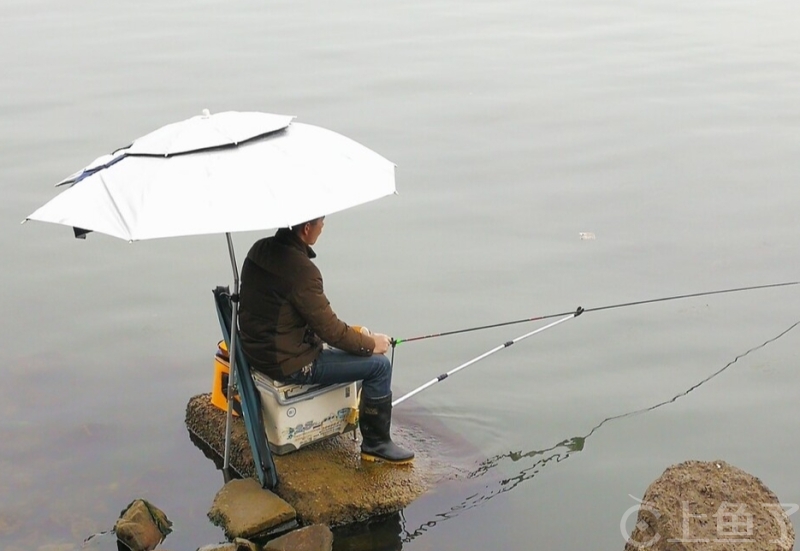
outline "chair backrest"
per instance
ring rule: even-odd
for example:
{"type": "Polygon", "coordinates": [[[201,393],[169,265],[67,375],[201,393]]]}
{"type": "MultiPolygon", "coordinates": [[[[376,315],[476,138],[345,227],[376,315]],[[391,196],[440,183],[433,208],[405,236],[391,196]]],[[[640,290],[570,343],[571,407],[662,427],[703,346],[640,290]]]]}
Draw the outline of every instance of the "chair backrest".
{"type": "MultiPolygon", "coordinates": [[[[266,437],[263,420],[263,412],[260,401],[260,395],[257,390],[250,371],[249,365],[240,347],[237,333],[236,345],[231,358],[235,358],[234,365],[235,376],[242,408],[242,418],[245,424],[258,478],[263,488],[274,489],[278,482],[277,474],[270,449],[266,437]]],[[[213,292],[218,316],[223,335],[229,351],[231,350],[231,328],[233,316],[232,298],[228,287],[218,286],[213,292]]]]}

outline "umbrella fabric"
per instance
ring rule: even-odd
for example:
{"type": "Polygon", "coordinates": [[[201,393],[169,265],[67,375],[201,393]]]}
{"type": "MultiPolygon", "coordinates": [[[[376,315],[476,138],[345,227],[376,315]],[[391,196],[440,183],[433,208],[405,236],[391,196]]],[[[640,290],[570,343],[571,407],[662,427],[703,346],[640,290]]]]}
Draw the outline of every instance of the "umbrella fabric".
{"type": "Polygon", "coordinates": [[[116,155],[99,159],[89,166],[110,164],[85,177],[30,215],[28,219],[57,223],[104,233],[131,241],[165,237],[260,230],[288,226],[374,200],[395,192],[394,164],[371,150],[340,134],[312,125],[293,123],[284,129],[234,147],[166,157],[116,155]]]}
{"type": "Polygon", "coordinates": [[[109,154],[103,155],[95,160],[84,168],[78,171],[56,184],[57,187],[69,184],[73,184],[80,180],[85,178],[97,171],[107,168],[113,164],[124,158],[124,153],[127,149],[121,149],[109,154]]]}
{"type": "Polygon", "coordinates": [[[57,186],[75,183],[102,169],[107,168],[124,157],[129,156],[152,156],[165,157],[225,147],[236,146],[245,142],[286,128],[294,118],[293,116],[256,112],[244,112],[228,111],[212,115],[205,109],[204,114],[182,121],[164,126],[136,140],[130,145],[96,159],[86,167],[59,182],[57,186]]]}
{"type": "Polygon", "coordinates": [[[232,111],[217,113],[211,116],[206,109],[203,115],[193,117],[187,120],[167,125],[140,138],[133,142],[126,152],[130,155],[146,155],[167,156],[199,151],[229,145],[237,145],[249,140],[287,127],[294,117],[291,116],[257,112],[240,112],[232,111]]]}

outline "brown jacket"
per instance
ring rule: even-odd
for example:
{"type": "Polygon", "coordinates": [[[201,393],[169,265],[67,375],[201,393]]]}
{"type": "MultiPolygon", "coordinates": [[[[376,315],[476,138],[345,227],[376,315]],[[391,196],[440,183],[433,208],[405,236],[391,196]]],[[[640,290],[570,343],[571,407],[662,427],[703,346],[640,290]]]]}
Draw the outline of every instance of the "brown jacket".
{"type": "Polygon", "coordinates": [[[322,350],[322,342],[356,355],[370,356],[375,346],[375,341],[338,319],[324,293],[321,272],[311,260],[317,255],[289,229],[281,229],[272,237],[259,240],[252,246],[243,265],[239,322],[242,348],[252,367],[278,379],[295,372],[316,359],[322,350]]]}

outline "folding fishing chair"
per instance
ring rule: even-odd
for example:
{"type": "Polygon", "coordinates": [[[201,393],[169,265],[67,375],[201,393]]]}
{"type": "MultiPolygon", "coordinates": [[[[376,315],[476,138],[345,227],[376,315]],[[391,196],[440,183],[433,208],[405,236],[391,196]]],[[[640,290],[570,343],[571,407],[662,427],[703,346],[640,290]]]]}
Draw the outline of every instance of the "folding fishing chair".
{"type": "MultiPolygon", "coordinates": [[[[250,368],[240,346],[237,346],[235,352],[235,380],[237,384],[242,417],[245,425],[258,477],[263,488],[274,489],[278,483],[278,477],[264,429],[263,414],[260,396],[252,376],[250,368]]],[[[230,351],[232,312],[231,294],[228,287],[219,287],[213,290],[217,312],[225,343],[230,351]]]]}

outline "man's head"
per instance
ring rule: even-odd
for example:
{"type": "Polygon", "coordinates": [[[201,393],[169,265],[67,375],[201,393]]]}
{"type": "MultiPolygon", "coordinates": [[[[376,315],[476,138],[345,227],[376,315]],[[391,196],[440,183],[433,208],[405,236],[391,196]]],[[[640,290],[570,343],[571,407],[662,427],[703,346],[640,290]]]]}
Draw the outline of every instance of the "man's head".
{"type": "Polygon", "coordinates": [[[290,229],[307,245],[314,245],[322,232],[324,225],[324,216],[295,225],[290,229]]]}

